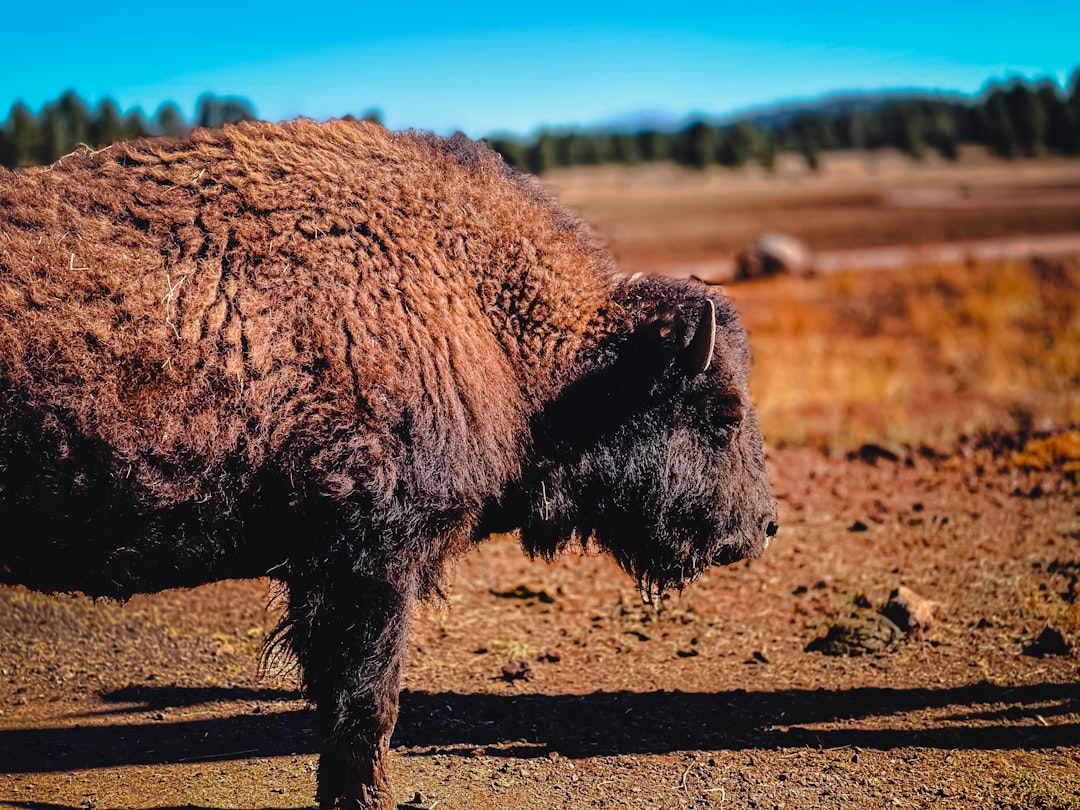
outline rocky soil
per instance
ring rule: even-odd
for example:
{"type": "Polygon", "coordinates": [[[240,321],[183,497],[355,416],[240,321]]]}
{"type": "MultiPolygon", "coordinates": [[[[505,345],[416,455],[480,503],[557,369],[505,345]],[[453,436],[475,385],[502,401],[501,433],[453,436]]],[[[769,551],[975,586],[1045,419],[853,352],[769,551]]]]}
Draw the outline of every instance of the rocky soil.
{"type": "MultiPolygon", "coordinates": [[[[871,444],[844,458],[804,449],[772,452],[769,460],[783,528],[763,558],[710,572],[691,588],[654,606],[643,605],[629,580],[602,556],[569,556],[552,565],[525,559],[511,536],[495,538],[462,560],[447,590],[446,604],[425,607],[414,624],[392,764],[398,800],[407,808],[607,808],[1080,807],[1080,498],[1068,451],[1080,434],[1066,432],[1050,437],[998,434],[904,456],[871,444]],[[933,602],[914,631],[901,611],[881,612],[899,587],[933,602]],[[1025,468],[1023,455],[1048,447],[1064,449],[1041,469],[1025,468]]],[[[293,808],[310,806],[315,768],[309,715],[286,660],[260,671],[260,647],[280,608],[272,582],[249,580],[137,598],[123,607],[73,596],[47,597],[16,589],[0,591],[0,806],[18,808],[293,808]]]]}

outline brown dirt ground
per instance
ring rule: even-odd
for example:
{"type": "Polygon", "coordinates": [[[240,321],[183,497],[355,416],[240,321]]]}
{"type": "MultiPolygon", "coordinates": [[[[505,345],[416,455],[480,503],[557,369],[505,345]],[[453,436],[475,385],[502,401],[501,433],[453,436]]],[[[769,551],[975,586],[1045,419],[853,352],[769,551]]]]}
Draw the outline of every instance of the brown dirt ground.
{"type": "MultiPolygon", "coordinates": [[[[779,279],[732,290],[759,358],[752,383],[763,420],[782,529],[763,558],[709,572],[688,590],[651,607],[642,604],[629,580],[605,557],[572,555],[550,565],[524,558],[512,537],[495,537],[461,561],[446,588],[447,604],[424,607],[414,621],[392,761],[395,791],[404,808],[429,808],[1080,808],[1080,433],[1074,425],[1080,383],[1080,263],[1051,272],[1016,268],[853,275],[817,283],[779,279]],[[896,632],[878,614],[892,590],[902,584],[941,605],[937,619],[919,638],[896,632]],[[1047,627],[1058,627],[1074,650],[1039,657],[1031,646],[1047,627]],[[507,679],[503,668],[514,659],[527,662],[528,678],[507,679]],[[934,294],[938,309],[910,312],[911,302],[934,294]],[[869,345],[889,373],[869,376],[869,345]],[[800,377],[805,365],[826,376],[814,386],[800,377]]],[[[0,589],[0,807],[52,810],[67,808],[309,808],[316,767],[308,713],[287,660],[260,671],[260,649],[281,608],[272,582],[237,581],[137,598],[122,606],[75,596],[46,597],[19,589],[0,589]]]]}

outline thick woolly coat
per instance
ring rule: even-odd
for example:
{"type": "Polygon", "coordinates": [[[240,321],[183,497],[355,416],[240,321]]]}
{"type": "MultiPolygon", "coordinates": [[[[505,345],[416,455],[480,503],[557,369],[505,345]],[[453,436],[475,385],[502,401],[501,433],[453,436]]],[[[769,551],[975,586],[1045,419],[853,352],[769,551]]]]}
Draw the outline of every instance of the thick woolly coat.
{"type": "Polygon", "coordinates": [[[369,124],[297,122],[280,126],[254,125],[195,133],[192,142],[145,141],[71,155],[49,168],[5,177],[0,185],[0,421],[5,512],[34,512],[68,548],[42,574],[44,585],[118,596],[164,584],[189,584],[215,576],[264,573],[282,550],[257,547],[272,540],[263,530],[286,519],[276,499],[298,484],[308,494],[355,502],[370,515],[404,502],[421,505],[425,520],[450,527],[518,474],[532,406],[548,399],[586,343],[603,333],[611,283],[609,262],[580,226],[545,200],[528,178],[509,174],[495,156],[466,141],[393,134],[369,124]],[[225,553],[220,542],[250,545],[240,557],[225,553]],[[79,582],[64,582],[69,561],[79,582]],[[218,559],[235,570],[211,571],[218,559]]]}

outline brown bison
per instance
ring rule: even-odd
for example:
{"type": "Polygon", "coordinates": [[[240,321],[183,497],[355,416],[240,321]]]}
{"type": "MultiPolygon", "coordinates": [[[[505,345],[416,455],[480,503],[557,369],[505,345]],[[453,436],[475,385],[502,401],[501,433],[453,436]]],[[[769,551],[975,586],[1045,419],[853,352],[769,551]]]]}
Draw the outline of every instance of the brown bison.
{"type": "Polygon", "coordinates": [[[287,583],[289,606],[277,636],[300,660],[305,694],[315,705],[319,743],[318,801],[321,807],[392,807],[386,769],[407,628],[416,601],[435,593],[447,564],[494,531],[518,530],[526,553],[546,558],[589,541],[608,551],[648,594],[685,585],[709,566],[759,554],[776,528],[759,429],[747,392],[748,349],[734,310],[723,297],[691,282],[622,278],[583,226],[481,145],[356,123],[295,121],[196,132],[190,141],[147,140],[69,156],[48,168],[0,175],[0,582],[116,598],[226,578],[270,575],[287,583]]]}

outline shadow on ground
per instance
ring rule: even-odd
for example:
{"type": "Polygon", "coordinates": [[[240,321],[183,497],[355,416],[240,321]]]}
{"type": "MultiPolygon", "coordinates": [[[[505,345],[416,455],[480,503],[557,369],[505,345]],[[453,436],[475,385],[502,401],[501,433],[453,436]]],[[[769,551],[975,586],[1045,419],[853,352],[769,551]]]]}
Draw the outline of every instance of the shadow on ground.
{"type": "MultiPolygon", "coordinates": [[[[1047,723],[1047,718],[1080,712],[1080,684],[1041,684],[1010,688],[983,683],[948,689],[781,690],[773,692],[728,691],[719,693],[623,692],[557,696],[404,692],[393,744],[419,750],[410,755],[444,754],[472,756],[479,747],[491,756],[529,758],[556,751],[567,757],[655,754],[687,750],[747,750],[791,747],[891,749],[901,747],[998,750],[1041,749],[1074,744],[1080,737],[1080,723],[1047,723]],[[823,723],[850,723],[850,727],[819,729],[803,727],[823,723]],[[924,710],[936,711],[933,721],[906,716],[924,710]]],[[[315,753],[310,711],[295,707],[296,693],[278,690],[151,688],[139,686],[104,695],[107,701],[124,703],[117,714],[154,713],[150,722],[46,728],[0,730],[0,773],[40,773],[133,765],[233,760],[315,753]],[[219,703],[224,714],[230,702],[251,701],[287,701],[288,708],[260,705],[257,712],[206,719],[171,721],[167,711],[219,703]]]]}
{"type": "MultiPolygon", "coordinates": [[[[42,802],[12,802],[0,801],[0,808],[17,808],[17,810],[85,810],[86,805],[77,806],[42,802]]],[[[154,808],[154,810],[228,810],[224,808],[201,808],[195,805],[187,804],[181,806],[165,806],[154,808]]],[[[259,808],[259,810],[296,810],[296,808],[259,808]]],[[[410,805],[400,805],[399,807],[411,809],[410,805]]],[[[97,808],[97,810],[110,810],[106,808],[97,808]]]]}

